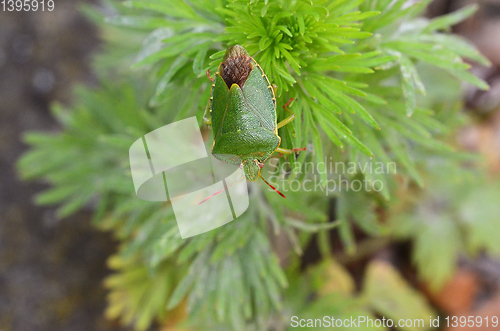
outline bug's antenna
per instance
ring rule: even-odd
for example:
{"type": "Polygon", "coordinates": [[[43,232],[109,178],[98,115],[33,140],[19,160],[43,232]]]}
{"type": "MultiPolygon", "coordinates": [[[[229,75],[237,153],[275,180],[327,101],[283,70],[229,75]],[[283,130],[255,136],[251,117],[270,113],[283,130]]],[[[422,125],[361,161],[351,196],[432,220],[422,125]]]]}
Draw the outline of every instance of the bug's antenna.
{"type": "MultiPolygon", "coordinates": [[[[198,205],[200,205],[205,202],[207,201],[214,196],[219,194],[224,191],[225,191],[225,187],[224,189],[220,190],[198,203],[198,205]]],[[[245,175],[242,175],[239,179],[229,186],[227,187],[228,189],[240,181],[244,178],[245,178],[245,175]]]]}
{"type": "Polygon", "coordinates": [[[284,198],[286,198],[284,194],[283,194],[272,185],[265,180],[259,172],[259,177],[270,187],[280,195],[284,198]]]}

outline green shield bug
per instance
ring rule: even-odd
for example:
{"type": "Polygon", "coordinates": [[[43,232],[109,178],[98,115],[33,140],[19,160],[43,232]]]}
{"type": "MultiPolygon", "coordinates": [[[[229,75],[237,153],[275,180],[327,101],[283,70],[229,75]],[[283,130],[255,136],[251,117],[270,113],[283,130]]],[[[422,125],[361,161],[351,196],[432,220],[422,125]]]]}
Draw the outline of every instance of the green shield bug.
{"type": "MultiPolygon", "coordinates": [[[[213,132],[214,140],[212,151],[213,156],[221,161],[242,166],[245,178],[249,181],[256,181],[259,177],[282,196],[285,196],[261,177],[261,169],[268,158],[275,152],[289,154],[306,149],[284,149],[280,147],[281,138],[278,134],[278,129],[293,120],[295,115],[291,115],[282,121],[277,122],[275,92],[263,70],[242,46],[236,45],[229,48],[226,52],[222,62],[219,66],[212,81],[212,88],[209,102],[204,117],[207,124],[211,124],[213,132]]],[[[283,108],[291,113],[287,108],[292,99],[283,108]]]]}

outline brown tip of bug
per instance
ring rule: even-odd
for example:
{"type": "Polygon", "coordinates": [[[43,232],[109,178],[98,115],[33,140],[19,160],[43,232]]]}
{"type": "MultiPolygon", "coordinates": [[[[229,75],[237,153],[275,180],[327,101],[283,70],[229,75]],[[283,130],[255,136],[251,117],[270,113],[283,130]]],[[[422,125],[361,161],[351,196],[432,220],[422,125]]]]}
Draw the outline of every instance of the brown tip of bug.
{"type": "Polygon", "coordinates": [[[249,75],[253,68],[250,56],[242,55],[237,55],[234,57],[228,57],[222,64],[221,76],[227,85],[229,90],[233,84],[236,84],[242,88],[249,75]]]}
{"type": "Polygon", "coordinates": [[[228,58],[232,57],[245,56],[250,57],[249,53],[247,52],[245,48],[239,45],[235,45],[230,47],[229,47],[224,56],[223,61],[224,63],[228,58]]]}

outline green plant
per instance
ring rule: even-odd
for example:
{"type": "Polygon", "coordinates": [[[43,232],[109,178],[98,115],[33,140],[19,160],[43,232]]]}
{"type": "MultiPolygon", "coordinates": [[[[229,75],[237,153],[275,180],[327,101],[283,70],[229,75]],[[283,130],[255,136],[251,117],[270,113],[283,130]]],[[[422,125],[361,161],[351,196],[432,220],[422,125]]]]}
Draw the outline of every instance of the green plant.
{"type": "MultiPolygon", "coordinates": [[[[273,324],[282,330],[289,322],[286,312],[295,307],[308,307],[308,313],[318,314],[333,301],[339,307],[349,304],[353,311],[385,312],[385,306],[368,294],[359,296],[351,291],[325,299],[310,300],[309,294],[319,292],[319,288],[297,285],[308,281],[309,276],[296,267],[303,248],[317,231],[321,253],[331,259],[331,249],[326,230],[337,227],[348,254],[356,254],[355,225],[371,236],[396,240],[401,237],[417,239],[425,248],[425,234],[412,232],[409,221],[402,220],[403,228],[391,214],[389,226],[380,222],[376,208],[390,211],[402,182],[416,183],[423,190],[427,181],[426,162],[433,158],[444,158],[455,164],[470,157],[456,152],[448,138],[456,126],[468,120],[460,112],[457,79],[487,89],[487,84],[470,73],[463,57],[487,65],[488,61],[464,40],[448,32],[450,27],[473,13],[474,6],[431,20],[420,17],[429,0],[408,5],[406,0],[307,1],[303,0],[251,1],[195,0],[189,1],[144,0],[109,3],[116,14],[103,21],[99,13],[86,10],[106,33],[107,49],[94,61],[102,83],[98,89],[78,88],[76,105],[69,111],[55,105],[52,110],[64,129],[58,134],[29,133],[25,141],[33,147],[19,162],[21,172],[26,179],[44,178],[53,187],[36,197],[40,204],[60,203],[59,216],[65,217],[86,206],[93,207],[96,227],[113,232],[122,244],[113,266],[119,274],[110,278],[110,317],[121,316],[124,322],[134,324],[137,330],[145,330],[154,319],[166,319],[163,308],[173,309],[186,299],[189,326],[204,325],[204,329],[266,330],[273,324]],[[301,153],[298,159],[280,160],[276,167],[287,173],[275,172],[282,188],[288,192],[286,200],[258,184],[252,185],[249,210],[235,221],[213,231],[185,240],[180,237],[170,204],[141,201],[135,196],[128,163],[128,148],[138,138],[158,127],[195,114],[200,121],[210,94],[210,84],[204,74],[217,69],[227,45],[242,44],[261,65],[271,82],[278,85],[278,121],[286,116],[281,107],[290,97],[297,99],[292,108],[298,119],[280,130],[283,148],[310,145],[308,153],[301,153]],[[364,171],[357,167],[340,175],[348,181],[365,180],[367,186],[360,192],[291,190],[290,181],[311,179],[311,171],[303,171],[306,162],[318,164],[331,159],[346,164],[396,164],[398,171],[364,171]],[[271,243],[284,232],[294,251],[290,264],[283,270],[271,243]],[[337,198],[337,222],[328,222],[329,194],[337,198]],[[437,73],[444,83],[440,88],[453,93],[437,94],[433,87],[426,96],[426,88],[435,82],[437,73]]],[[[432,276],[424,259],[438,253],[439,247],[430,245],[427,252],[417,251],[417,264],[426,278],[432,276]]],[[[487,218],[472,235],[473,248],[477,248],[491,219],[487,218]]],[[[409,299],[410,308],[400,311],[402,315],[424,305],[420,312],[427,314],[431,311],[421,299],[409,299]]],[[[322,188],[333,180],[333,175],[324,171],[319,174],[322,188]]],[[[401,282],[401,299],[413,290],[401,282]]],[[[451,274],[449,270],[440,274],[438,285],[451,274]]],[[[490,241],[486,248],[497,251],[497,245],[490,241]]],[[[374,288],[367,285],[366,294],[374,288]]]]}

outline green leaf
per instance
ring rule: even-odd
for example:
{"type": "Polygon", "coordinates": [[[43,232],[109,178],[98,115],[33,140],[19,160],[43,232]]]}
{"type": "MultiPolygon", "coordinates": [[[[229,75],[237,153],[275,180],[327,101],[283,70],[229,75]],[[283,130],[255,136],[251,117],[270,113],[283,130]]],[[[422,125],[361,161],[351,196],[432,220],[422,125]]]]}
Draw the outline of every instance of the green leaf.
{"type": "Polygon", "coordinates": [[[458,257],[458,253],[461,246],[460,241],[461,236],[456,224],[448,215],[442,215],[428,214],[421,216],[415,239],[414,259],[418,266],[420,275],[428,281],[432,289],[436,290],[443,286],[446,281],[452,276],[456,268],[456,260],[458,257]]]}
{"type": "Polygon", "coordinates": [[[426,35],[426,34],[413,37],[416,41],[427,42],[435,43],[435,44],[443,46],[461,56],[468,58],[486,66],[490,66],[491,62],[487,58],[481,54],[475,48],[473,44],[462,38],[454,35],[444,34],[440,33],[438,34],[426,35]]]}
{"type": "Polygon", "coordinates": [[[413,161],[410,158],[409,154],[409,150],[405,142],[400,139],[397,139],[398,135],[393,131],[392,135],[386,130],[391,130],[389,128],[380,131],[385,137],[386,143],[390,146],[391,150],[395,155],[395,156],[402,164],[406,169],[410,175],[416,182],[420,187],[424,187],[424,182],[419,172],[416,168],[413,161]]]}
{"type": "Polygon", "coordinates": [[[290,65],[295,72],[299,75],[300,75],[300,66],[296,61],[292,55],[283,47],[281,47],[281,52],[287,60],[290,65]]]}
{"type": "Polygon", "coordinates": [[[414,323],[408,326],[399,326],[398,329],[412,331],[430,330],[431,326],[428,323],[430,316],[436,317],[436,312],[432,309],[423,295],[411,287],[392,265],[382,260],[375,260],[369,264],[367,269],[364,283],[363,294],[378,313],[385,317],[395,321],[404,320],[410,320],[414,323]]]}
{"type": "Polygon", "coordinates": [[[191,265],[189,269],[188,273],[175,289],[170,298],[167,305],[166,309],[172,309],[179,305],[182,299],[185,297],[189,290],[193,285],[196,279],[199,275],[197,272],[202,266],[204,262],[203,260],[209,252],[205,251],[197,257],[197,258],[191,265]]]}
{"type": "Polygon", "coordinates": [[[209,48],[210,48],[211,44],[212,43],[206,43],[198,52],[195,57],[193,63],[193,72],[199,77],[202,75],[205,68],[204,65],[205,58],[209,48]]]}
{"type": "Polygon", "coordinates": [[[289,224],[293,227],[308,232],[317,232],[321,230],[327,230],[332,229],[336,227],[341,223],[337,222],[323,223],[316,224],[306,223],[296,220],[292,218],[287,218],[286,221],[289,224]]]}
{"type": "Polygon", "coordinates": [[[143,9],[147,9],[157,11],[172,17],[192,19],[200,20],[200,16],[195,13],[191,7],[182,0],[172,0],[168,2],[168,4],[163,1],[159,0],[143,0],[139,1],[125,1],[123,4],[127,6],[132,7],[143,9]]]}
{"type": "Polygon", "coordinates": [[[483,80],[474,75],[469,72],[464,70],[459,70],[461,71],[450,71],[450,73],[459,79],[463,81],[471,84],[478,87],[480,89],[485,90],[489,90],[489,85],[483,80]]]}
{"type": "Polygon", "coordinates": [[[471,248],[476,253],[484,249],[496,254],[500,253],[500,245],[498,239],[500,232],[500,225],[498,221],[498,217],[500,210],[500,205],[498,202],[500,198],[500,188],[497,182],[492,184],[481,186],[472,190],[461,204],[459,210],[460,214],[463,219],[469,235],[468,241],[471,248]]]}
{"type": "Polygon", "coordinates": [[[147,30],[165,27],[168,23],[162,18],[154,17],[132,16],[116,16],[114,17],[110,17],[106,18],[106,22],[113,25],[120,26],[143,29],[147,30]]]}
{"type": "Polygon", "coordinates": [[[414,85],[412,77],[412,73],[410,71],[409,67],[403,63],[400,65],[401,73],[401,77],[403,94],[406,106],[406,113],[408,117],[411,117],[413,113],[416,106],[416,98],[414,85]]]}
{"type": "Polygon", "coordinates": [[[345,109],[343,110],[349,110],[356,114],[364,121],[369,125],[376,129],[380,129],[378,124],[371,115],[367,112],[363,106],[353,99],[342,93],[337,90],[345,90],[351,93],[358,93],[356,89],[351,88],[346,85],[339,85],[339,83],[334,80],[328,80],[328,82],[320,79],[315,81],[322,89],[322,90],[331,95],[332,95],[331,99],[334,99],[338,103],[345,109]]]}
{"type": "Polygon", "coordinates": [[[463,21],[475,13],[479,8],[477,4],[472,4],[474,5],[469,5],[462,8],[452,13],[440,16],[430,21],[424,30],[424,32],[432,32],[438,30],[447,29],[454,25],[463,21]]]}
{"type": "Polygon", "coordinates": [[[189,58],[183,56],[179,56],[178,58],[174,60],[166,74],[160,79],[156,88],[155,94],[150,101],[150,105],[155,106],[160,104],[165,100],[164,95],[165,91],[169,85],[170,82],[173,77],[189,60],[189,58]]]}
{"type": "Polygon", "coordinates": [[[362,143],[355,137],[352,135],[344,135],[343,137],[347,142],[348,143],[357,149],[364,154],[370,157],[373,157],[373,154],[369,148],[367,147],[362,143]]]}
{"type": "Polygon", "coordinates": [[[321,127],[325,133],[330,139],[334,144],[341,148],[343,148],[344,147],[342,143],[338,137],[336,135],[329,125],[327,125],[325,121],[320,120],[319,123],[321,127]]]}
{"type": "MultiPolygon", "coordinates": [[[[322,145],[321,140],[318,129],[314,126],[311,127],[312,132],[312,136],[314,149],[314,156],[317,164],[324,162],[324,157],[322,145]]],[[[326,173],[327,172],[323,172],[319,175],[321,176],[321,181],[323,186],[326,185],[327,178],[326,173]]],[[[312,114],[311,116],[311,122],[313,122],[312,114]]]]}

